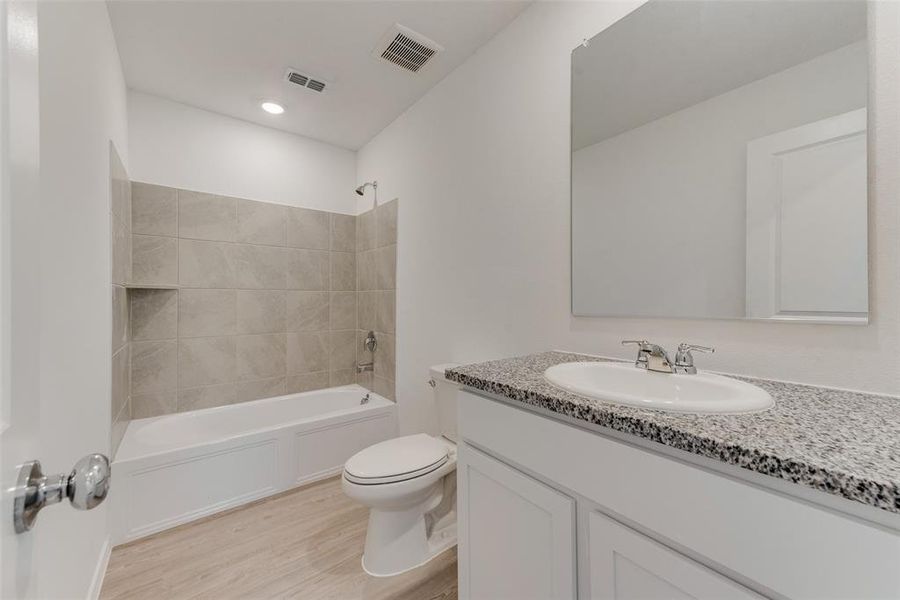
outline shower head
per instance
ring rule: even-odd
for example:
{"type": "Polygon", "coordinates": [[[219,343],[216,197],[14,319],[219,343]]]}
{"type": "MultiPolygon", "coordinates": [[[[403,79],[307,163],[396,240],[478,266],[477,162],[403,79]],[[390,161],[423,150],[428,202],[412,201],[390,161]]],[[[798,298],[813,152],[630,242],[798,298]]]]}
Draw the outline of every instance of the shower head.
{"type": "Polygon", "coordinates": [[[377,181],[373,181],[371,182],[367,182],[357,187],[355,191],[358,195],[362,196],[364,195],[364,191],[367,186],[372,186],[377,191],[377,181]]]}

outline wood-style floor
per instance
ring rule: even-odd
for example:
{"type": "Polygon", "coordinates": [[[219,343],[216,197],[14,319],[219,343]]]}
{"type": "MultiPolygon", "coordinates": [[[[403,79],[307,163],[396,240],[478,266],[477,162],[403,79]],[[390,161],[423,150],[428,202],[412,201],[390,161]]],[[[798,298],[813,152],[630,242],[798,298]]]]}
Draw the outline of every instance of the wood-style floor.
{"type": "Polygon", "coordinates": [[[457,598],[457,572],[456,549],[449,550],[423,567],[393,578],[374,578],[364,573],[360,564],[367,522],[367,509],[345,497],[341,490],[339,477],[320,482],[117,547],[113,550],[101,594],[101,600],[126,599],[173,600],[195,598],[265,599],[272,598],[399,600],[448,600],[457,598]]]}

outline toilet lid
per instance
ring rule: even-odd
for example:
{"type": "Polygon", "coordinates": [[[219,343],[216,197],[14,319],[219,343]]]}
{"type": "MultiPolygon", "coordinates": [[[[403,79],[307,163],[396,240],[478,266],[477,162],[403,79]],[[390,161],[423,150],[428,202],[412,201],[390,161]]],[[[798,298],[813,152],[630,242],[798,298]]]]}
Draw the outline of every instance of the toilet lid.
{"type": "Polygon", "coordinates": [[[409,479],[432,471],[448,460],[449,447],[434,437],[424,434],[414,434],[377,443],[355,454],[345,464],[345,473],[358,483],[385,483],[409,479]]]}

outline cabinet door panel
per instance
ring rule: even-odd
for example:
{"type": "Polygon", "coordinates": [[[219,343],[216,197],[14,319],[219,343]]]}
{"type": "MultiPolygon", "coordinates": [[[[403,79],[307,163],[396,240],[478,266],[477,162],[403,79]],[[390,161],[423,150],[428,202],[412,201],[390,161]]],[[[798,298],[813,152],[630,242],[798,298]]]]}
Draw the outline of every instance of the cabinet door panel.
{"type": "Polygon", "coordinates": [[[501,462],[461,443],[458,462],[459,524],[460,598],[476,600],[532,599],[539,600],[575,598],[574,503],[572,499],[501,462]]]}
{"type": "Polygon", "coordinates": [[[760,600],[760,596],[746,588],[679,553],[597,512],[592,512],[589,518],[590,585],[592,598],[610,600],[760,600]]]}

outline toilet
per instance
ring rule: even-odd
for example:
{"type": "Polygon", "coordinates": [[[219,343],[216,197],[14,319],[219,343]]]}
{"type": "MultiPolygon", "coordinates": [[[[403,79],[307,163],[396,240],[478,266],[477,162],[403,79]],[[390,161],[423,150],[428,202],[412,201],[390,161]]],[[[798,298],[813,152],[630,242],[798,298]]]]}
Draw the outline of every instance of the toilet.
{"type": "Polygon", "coordinates": [[[370,512],[362,565],[368,574],[378,577],[394,576],[424,564],[456,543],[456,420],[457,385],[445,379],[443,371],[457,365],[445,364],[431,367],[430,372],[441,435],[416,434],[391,439],[369,446],[351,457],[345,464],[342,477],[342,487],[347,496],[370,508],[370,512]]]}

